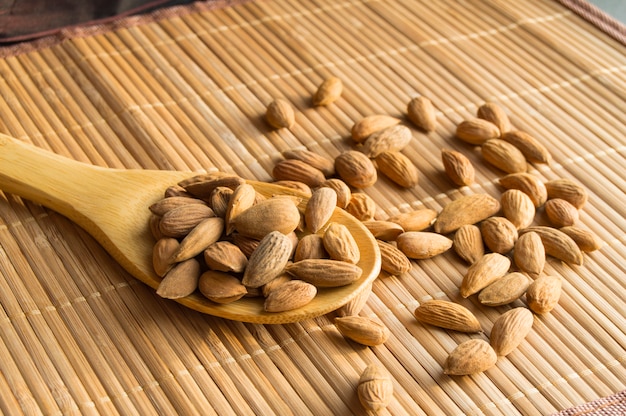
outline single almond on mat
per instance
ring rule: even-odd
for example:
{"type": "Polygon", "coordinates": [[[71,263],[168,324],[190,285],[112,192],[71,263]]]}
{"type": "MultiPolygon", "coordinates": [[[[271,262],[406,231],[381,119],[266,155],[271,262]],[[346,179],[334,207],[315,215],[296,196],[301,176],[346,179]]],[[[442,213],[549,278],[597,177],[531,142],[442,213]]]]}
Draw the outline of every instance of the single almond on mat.
{"type": "Polygon", "coordinates": [[[482,339],[470,339],[459,344],[448,356],[444,365],[444,374],[449,375],[469,375],[485,371],[495,365],[497,361],[497,355],[495,351],[488,342],[482,339]]]}
{"type": "Polygon", "coordinates": [[[444,206],[434,223],[434,231],[441,234],[447,234],[455,231],[464,225],[477,223],[496,214],[501,208],[499,200],[487,194],[471,194],[462,196],[444,206]]]}
{"type": "Polygon", "coordinates": [[[458,303],[450,301],[435,299],[422,302],[414,311],[414,316],[418,321],[441,328],[453,330],[468,333],[482,332],[481,325],[476,317],[469,309],[458,303]]]}
{"type": "Polygon", "coordinates": [[[534,320],[533,314],[529,309],[522,307],[517,307],[507,311],[498,317],[494,323],[490,335],[490,344],[498,356],[505,356],[509,354],[518,347],[530,332],[532,328],[534,320]]]}

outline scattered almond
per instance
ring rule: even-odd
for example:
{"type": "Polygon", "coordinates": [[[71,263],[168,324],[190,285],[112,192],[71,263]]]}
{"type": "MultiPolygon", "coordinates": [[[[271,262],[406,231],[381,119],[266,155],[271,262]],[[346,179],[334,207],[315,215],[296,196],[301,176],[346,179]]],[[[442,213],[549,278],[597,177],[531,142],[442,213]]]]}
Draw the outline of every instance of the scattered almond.
{"type": "Polygon", "coordinates": [[[496,214],[500,209],[500,201],[487,194],[471,194],[465,195],[445,205],[434,223],[434,231],[441,234],[447,234],[455,231],[464,225],[477,223],[496,214]]]}
{"type": "Polygon", "coordinates": [[[515,264],[521,271],[526,273],[533,277],[539,276],[543,271],[546,260],[546,255],[544,246],[540,236],[535,232],[528,232],[519,236],[519,237],[515,244],[513,252],[513,259],[515,264]]]}
{"type": "Polygon", "coordinates": [[[509,189],[502,193],[500,200],[503,214],[518,230],[530,226],[534,220],[536,213],[536,208],[530,196],[518,189],[509,189]]]}
{"type": "Polygon", "coordinates": [[[507,173],[514,173],[525,172],[527,169],[527,162],[522,152],[515,146],[501,139],[494,138],[496,139],[490,139],[484,142],[481,147],[481,153],[485,161],[499,169],[507,173]]]}
{"type": "Polygon", "coordinates": [[[397,151],[383,151],[374,159],[377,167],[380,172],[392,181],[398,185],[405,188],[410,188],[416,186],[419,180],[419,173],[417,168],[409,158],[403,154],[397,151]]]}
{"type": "Polygon", "coordinates": [[[387,341],[391,331],[379,320],[363,316],[355,315],[353,316],[335,317],[334,322],[338,330],[343,336],[363,345],[372,346],[380,345],[387,341]]]}
{"type": "Polygon", "coordinates": [[[393,384],[389,373],[383,368],[375,364],[370,364],[364,370],[359,379],[357,390],[357,394],[360,402],[364,409],[377,414],[388,406],[393,396],[393,384]]]}
{"type": "Polygon", "coordinates": [[[350,188],[343,180],[336,178],[329,178],[320,184],[320,187],[327,187],[332,189],[336,192],[337,196],[337,206],[343,209],[345,209],[350,201],[351,197],[351,192],[350,188]]]}
{"type": "Polygon", "coordinates": [[[286,99],[278,98],[268,104],[266,111],[266,119],[270,126],[278,129],[283,128],[291,128],[295,123],[295,113],[291,104],[286,99]]]}
{"type": "Polygon", "coordinates": [[[567,226],[571,226],[577,223],[579,219],[579,213],[576,207],[564,199],[558,198],[551,198],[546,201],[544,208],[546,214],[551,224],[558,228],[567,226]]]}
{"type": "Polygon", "coordinates": [[[313,285],[300,280],[291,280],[280,285],[275,289],[270,291],[264,301],[264,311],[273,313],[289,311],[299,308],[306,305],[311,302],[317,293],[317,288],[313,285]]]}
{"type": "Polygon", "coordinates": [[[470,339],[459,344],[448,356],[444,365],[444,374],[449,375],[469,375],[482,372],[494,366],[497,361],[497,355],[495,351],[488,342],[482,339],[470,339]]]}
{"type": "Polygon", "coordinates": [[[404,253],[408,257],[412,259],[428,259],[445,252],[452,247],[452,240],[442,235],[437,233],[421,231],[422,232],[410,231],[401,234],[397,237],[396,241],[398,249],[404,253]]]}
{"type": "Polygon", "coordinates": [[[438,214],[435,210],[427,208],[423,208],[394,215],[388,218],[388,221],[396,223],[402,227],[404,231],[422,231],[432,226],[438,214]]]}
{"type": "Polygon", "coordinates": [[[390,151],[400,151],[406,147],[411,141],[412,137],[412,133],[410,129],[403,125],[394,125],[373,133],[363,142],[361,150],[364,154],[371,158],[375,158],[383,152],[390,151]]]}
{"type": "Polygon", "coordinates": [[[364,193],[360,192],[356,192],[351,194],[350,200],[345,208],[346,211],[352,215],[357,219],[361,221],[369,221],[373,219],[376,213],[377,207],[375,201],[368,195],[364,193]]]}
{"type": "Polygon", "coordinates": [[[498,356],[506,356],[516,349],[526,337],[532,329],[534,318],[531,311],[523,307],[518,307],[509,310],[498,317],[494,323],[490,335],[490,344],[498,356]]]}
{"type": "Polygon", "coordinates": [[[278,196],[270,198],[254,205],[237,216],[234,220],[235,229],[241,234],[245,236],[257,239],[261,239],[267,234],[272,231],[279,231],[284,234],[288,234],[293,231],[300,225],[301,215],[296,204],[291,198],[278,196]]]}
{"type": "Polygon", "coordinates": [[[341,96],[343,89],[343,83],[341,79],[335,76],[331,76],[323,80],[316,91],[313,96],[313,106],[324,106],[329,105],[336,101],[341,96]]]}
{"type": "Polygon", "coordinates": [[[584,206],[588,199],[588,194],[585,188],[578,183],[570,179],[564,178],[547,181],[545,185],[547,192],[548,198],[552,199],[557,198],[564,199],[578,209],[580,209],[584,206]]]}
{"type": "Polygon", "coordinates": [[[284,159],[275,164],[272,173],[273,178],[278,181],[288,180],[302,182],[312,188],[318,187],[326,179],[323,172],[319,169],[310,165],[309,164],[298,159],[284,159]]]}
{"type": "Polygon", "coordinates": [[[272,231],[264,236],[260,241],[259,245],[249,258],[248,263],[243,273],[242,284],[248,287],[257,288],[267,283],[282,273],[289,260],[293,249],[292,242],[287,236],[279,231],[272,231]]]}
{"type": "Polygon", "coordinates": [[[198,285],[198,281],[200,274],[200,263],[195,259],[192,258],[176,264],[168,271],[158,285],[156,292],[159,296],[169,299],[176,299],[188,296],[194,292],[198,285]]]}
{"type": "Polygon", "coordinates": [[[527,160],[534,163],[549,163],[552,159],[551,155],[547,148],[531,135],[525,132],[517,130],[513,130],[502,134],[501,139],[513,145],[520,150],[526,159],[527,160]]]}
{"type": "Polygon", "coordinates": [[[366,220],[368,221],[363,221],[363,225],[370,231],[375,238],[385,241],[394,241],[404,230],[400,225],[394,222],[382,220],[366,220]]]}
{"type": "Polygon", "coordinates": [[[304,214],[305,223],[308,229],[313,233],[318,232],[330,219],[337,205],[337,194],[333,189],[326,187],[320,187],[315,190],[307,203],[304,214]]]}
{"type": "Polygon", "coordinates": [[[507,274],[511,264],[510,258],[498,253],[488,253],[471,265],[468,268],[461,284],[460,291],[461,296],[466,298],[480,291],[502,277],[507,274]]]}
{"type": "Polygon", "coordinates": [[[453,330],[468,333],[482,332],[481,326],[475,315],[468,309],[459,303],[443,300],[435,299],[431,299],[420,304],[414,311],[414,316],[418,321],[441,328],[453,330]]]}
{"type": "Polygon", "coordinates": [[[437,122],[436,117],[435,109],[430,99],[423,96],[417,96],[410,100],[407,106],[407,117],[417,127],[427,132],[435,130],[437,122]]]}
{"type": "Polygon", "coordinates": [[[511,128],[510,120],[504,109],[498,104],[494,102],[486,102],[479,107],[477,111],[477,117],[488,121],[496,125],[498,128],[501,134],[508,132],[511,128]]]}
{"type": "Polygon", "coordinates": [[[468,186],[475,182],[475,170],[473,165],[469,159],[462,153],[449,149],[441,149],[441,157],[445,172],[449,179],[455,184],[459,186],[468,186]]]}
{"type": "Polygon", "coordinates": [[[561,295],[562,287],[562,280],[560,277],[551,275],[542,275],[533,281],[529,286],[526,292],[526,298],[528,306],[532,311],[538,314],[546,314],[553,310],[557,305],[561,295]]]}
{"type": "Polygon", "coordinates": [[[361,119],[354,124],[351,130],[351,136],[354,142],[359,143],[365,141],[367,137],[376,132],[388,127],[399,124],[401,121],[399,118],[381,114],[367,116],[361,119]]]}
{"type": "Polygon", "coordinates": [[[530,283],[529,277],[522,273],[518,272],[512,272],[493,282],[479,292],[478,299],[481,304],[488,306],[499,306],[511,303],[520,298],[526,291],[530,283]]]}
{"type": "Polygon", "coordinates": [[[517,189],[528,195],[531,199],[536,208],[541,207],[546,201],[548,197],[546,186],[538,177],[532,174],[524,172],[509,174],[499,179],[500,185],[507,189],[517,189]]]}
{"type": "Polygon", "coordinates": [[[581,265],[583,264],[583,256],[581,250],[573,239],[563,232],[556,228],[545,226],[532,226],[520,231],[524,233],[529,232],[536,232],[541,239],[547,255],[549,255],[563,261],[568,264],[581,265]]]}
{"type": "Polygon", "coordinates": [[[581,251],[586,252],[590,252],[595,251],[601,248],[603,244],[601,239],[593,232],[589,230],[581,228],[577,226],[566,226],[559,229],[559,230],[567,235],[575,241],[581,251]]]}
{"type": "Polygon", "coordinates": [[[478,226],[472,224],[468,224],[460,227],[455,233],[453,239],[453,247],[456,253],[464,260],[470,264],[473,264],[485,254],[484,243],[480,229],[478,226]]]}
{"type": "Polygon", "coordinates": [[[410,271],[412,266],[408,257],[394,245],[385,241],[377,240],[380,251],[381,259],[381,269],[391,275],[399,276],[410,271]]]}
{"type": "Polygon", "coordinates": [[[349,185],[358,189],[366,188],[371,186],[377,181],[377,171],[371,159],[361,152],[353,150],[347,150],[340,154],[335,160],[335,169],[340,178],[349,185]]]}
{"type": "Polygon", "coordinates": [[[292,276],[310,283],[318,287],[337,287],[349,284],[359,279],[362,273],[362,269],[358,266],[354,264],[336,260],[328,259],[306,259],[292,263],[286,267],[286,271],[292,276]]]}
{"type": "Polygon", "coordinates": [[[488,140],[498,138],[500,135],[500,130],[496,125],[489,121],[478,118],[472,118],[463,121],[456,126],[456,137],[467,143],[475,145],[482,145],[488,140]]]}
{"type": "Polygon", "coordinates": [[[326,251],[329,255],[331,259],[344,261],[350,263],[357,264],[360,259],[360,251],[357,243],[349,229],[343,224],[333,222],[328,226],[323,235],[323,244],[326,251]]]}
{"type": "Polygon", "coordinates": [[[304,149],[294,149],[282,152],[284,159],[293,159],[302,161],[312,167],[321,170],[325,176],[332,176],[334,173],[334,161],[310,150],[304,149]]]}
{"type": "Polygon", "coordinates": [[[518,232],[515,225],[505,217],[493,216],[482,221],[480,225],[481,233],[486,246],[493,252],[502,254],[506,254],[512,250],[518,237],[518,232]]]}

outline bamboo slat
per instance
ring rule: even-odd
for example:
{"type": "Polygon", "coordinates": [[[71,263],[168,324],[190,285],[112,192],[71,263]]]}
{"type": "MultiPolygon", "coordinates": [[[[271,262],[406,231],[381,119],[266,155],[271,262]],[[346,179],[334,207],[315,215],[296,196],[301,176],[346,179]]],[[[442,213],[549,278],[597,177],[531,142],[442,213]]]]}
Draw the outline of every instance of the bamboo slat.
{"type": "MultiPolygon", "coordinates": [[[[429,134],[412,127],[413,140],[402,152],[419,168],[419,185],[403,190],[381,175],[375,186],[364,190],[377,204],[376,219],[423,208],[438,210],[463,194],[486,193],[498,198],[503,190],[498,181],[503,172],[485,163],[478,148],[453,137],[457,123],[472,116],[486,100],[504,107],[514,127],[538,138],[555,157],[551,164],[530,164],[530,172],[544,181],[569,177],[586,187],[590,199],[580,212],[580,225],[596,233],[603,243],[601,250],[585,254],[583,266],[571,266],[550,258],[544,272],[564,278],[560,304],[549,314],[535,317],[533,329],[519,347],[487,372],[452,378],[441,371],[449,352],[467,338],[488,339],[495,320],[510,307],[525,306],[524,297],[507,306],[484,308],[475,297],[462,298],[458,290],[468,265],[451,251],[430,259],[413,261],[411,271],[401,276],[379,275],[361,315],[379,319],[391,330],[388,342],[368,348],[343,337],[333,322],[334,314],[286,325],[261,325],[228,321],[195,312],[162,298],[124,272],[95,240],[62,215],[5,192],[0,200],[0,410],[3,414],[204,415],[332,415],[365,414],[356,392],[360,374],[370,362],[386,368],[394,383],[394,397],[382,415],[548,415],[563,411],[622,405],[626,382],[626,247],[626,180],[623,173],[626,145],[626,51],[612,27],[608,35],[561,2],[550,0],[473,2],[400,0],[327,1],[260,0],[243,2],[211,1],[165,9],[149,15],[121,19],[108,25],[67,30],[57,37],[0,49],[0,132],[77,160],[108,167],[233,172],[250,179],[272,181],[272,167],[289,149],[308,149],[331,159],[353,147],[349,133],[355,121],[372,114],[393,115],[412,128],[406,117],[407,101],[420,94],[433,100],[438,126],[429,134]],[[413,314],[415,308],[428,299],[452,300],[475,312],[484,332],[467,335],[418,323],[413,314]],[[476,167],[476,183],[456,188],[443,173],[440,151],[445,147],[462,151],[476,167]],[[296,123],[292,129],[272,130],[263,117],[267,104],[277,97],[286,98],[296,109],[296,123]],[[332,75],[342,78],[345,92],[331,106],[313,107],[311,98],[321,81],[332,75]]],[[[537,222],[547,221],[540,211],[537,222]]]]}

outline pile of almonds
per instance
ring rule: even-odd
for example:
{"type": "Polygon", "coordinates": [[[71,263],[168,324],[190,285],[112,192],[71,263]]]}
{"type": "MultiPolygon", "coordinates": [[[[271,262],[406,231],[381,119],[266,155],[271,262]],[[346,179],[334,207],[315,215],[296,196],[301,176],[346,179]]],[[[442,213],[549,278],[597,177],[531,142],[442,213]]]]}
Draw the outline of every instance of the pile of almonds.
{"type": "MultiPolygon", "coordinates": [[[[544,181],[529,172],[529,164],[550,163],[552,155],[540,141],[524,131],[514,130],[504,109],[493,102],[479,106],[476,116],[458,123],[454,136],[464,143],[479,147],[484,162],[504,173],[497,181],[503,189],[499,199],[487,194],[467,194],[445,205],[440,212],[424,208],[381,219],[375,202],[363,191],[376,183],[380,173],[404,189],[418,185],[418,169],[402,151],[413,139],[413,130],[396,117],[380,114],[368,116],[356,121],[351,130],[352,147],[331,160],[308,150],[288,150],[271,171],[276,184],[297,189],[311,198],[304,213],[295,215],[296,202],[286,197],[264,201],[257,195],[244,195],[240,183],[211,185],[211,192],[200,195],[194,191],[205,178],[192,180],[168,191],[160,206],[187,198],[185,215],[173,222],[161,208],[151,207],[155,220],[155,269],[164,279],[159,294],[185,296],[185,290],[169,288],[168,279],[179,268],[190,268],[200,275],[199,283],[188,285],[187,291],[197,288],[212,300],[221,301],[203,281],[219,273],[221,283],[209,285],[228,289],[218,295],[230,301],[258,290],[266,299],[266,310],[282,310],[284,304],[297,308],[301,303],[289,299],[314,297],[316,288],[329,286],[327,275],[346,285],[358,277],[358,247],[351,243],[349,233],[338,224],[328,224],[331,210],[338,206],[362,221],[375,238],[380,249],[382,270],[391,275],[404,275],[412,269],[412,262],[432,258],[451,249],[468,265],[458,291],[463,298],[475,297],[478,303],[488,307],[507,305],[520,300],[526,305],[513,307],[496,319],[487,340],[475,337],[459,344],[447,358],[442,372],[451,375],[466,375],[484,371],[517,348],[531,330],[535,314],[548,314],[558,303],[561,293],[561,277],[543,273],[548,255],[570,265],[582,265],[583,253],[600,249],[601,241],[590,231],[577,226],[579,214],[587,200],[587,191],[579,184],[566,178],[544,181]],[[167,233],[169,223],[193,236],[192,217],[197,217],[196,226],[205,221],[224,228],[226,237],[221,239],[222,232],[212,232],[216,239],[209,246],[219,246],[218,259],[238,259],[238,265],[218,266],[207,256],[218,248],[204,247],[206,265],[184,265],[193,256],[179,254],[186,251],[185,232],[167,233]],[[271,209],[284,215],[293,210],[293,221],[287,230],[249,233],[244,214],[252,205],[277,204],[271,209]],[[295,231],[304,224],[310,233],[299,238],[295,231]],[[251,284],[250,267],[259,278],[251,284]],[[281,259],[266,265],[268,256],[281,259]],[[207,267],[212,270],[201,273],[196,271],[207,267]],[[243,273],[243,277],[232,277],[232,273],[243,273]]],[[[337,311],[334,321],[340,334],[366,346],[381,345],[391,333],[378,319],[358,315],[371,292],[371,287],[337,311]]],[[[453,301],[434,299],[423,302],[413,311],[417,322],[448,330],[485,335],[479,321],[471,310],[453,301]]],[[[358,384],[358,395],[364,407],[375,412],[386,406],[394,393],[388,372],[372,364],[365,369],[358,384]]],[[[459,151],[441,148],[442,169],[456,187],[474,184],[475,170],[469,158],[459,151]]],[[[408,101],[406,119],[424,133],[435,130],[437,122],[433,104],[423,95],[408,101]]],[[[267,106],[266,121],[274,128],[291,128],[295,122],[295,111],[286,99],[276,99],[267,106]]],[[[312,100],[314,106],[329,105],[341,97],[343,85],[339,78],[329,77],[319,87],[312,100]]],[[[210,181],[235,181],[232,176],[218,176],[210,181]]]]}

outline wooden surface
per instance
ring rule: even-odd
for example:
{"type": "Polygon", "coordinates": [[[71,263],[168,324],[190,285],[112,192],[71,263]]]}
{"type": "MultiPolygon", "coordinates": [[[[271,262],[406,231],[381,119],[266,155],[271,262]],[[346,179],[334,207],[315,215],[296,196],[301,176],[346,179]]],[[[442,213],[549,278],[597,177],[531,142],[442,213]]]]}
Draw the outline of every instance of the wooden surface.
{"type": "Polygon", "coordinates": [[[420,182],[414,189],[404,190],[383,178],[365,192],[378,203],[378,219],[420,208],[439,209],[462,194],[487,193],[499,198],[502,172],[485,164],[476,148],[460,142],[454,135],[456,124],[474,115],[478,106],[489,100],[504,106],[514,126],[539,138],[554,156],[551,165],[532,165],[530,171],[544,180],[570,178],[584,185],[590,196],[580,215],[580,226],[594,231],[603,241],[602,249],[585,255],[582,267],[570,266],[550,258],[545,271],[565,279],[560,304],[548,315],[536,317],[532,331],[518,349],[484,373],[467,377],[446,377],[441,370],[448,353],[463,340],[476,337],[487,339],[495,318],[511,307],[482,308],[475,298],[462,299],[457,292],[467,265],[452,251],[432,259],[413,262],[412,272],[402,276],[379,275],[362,315],[380,318],[393,334],[383,346],[365,348],[340,336],[330,315],[286,325],[247,324],[208,316],[157,297],[152,289],[130,277],[91,236],[60,214],[6,192],[0,200],[0,409],[7,414],[300,414],[339,415],[364,413],[356,395],[357,379],[367,364],[378,363],[389,371],[394,383],[394,398],[383,414],[443,415],[547,415],[626,390],[626,379],[625,180],[626,47],[556,1],[551,0],[462,2],[380,1],[309,1],[267,0],[216,9],[202,4],[168,10],[144,19],[133,18],[108,26],[64,32],[62,37],[0,50],[0,132],[64,156],[98,166],[170,170],[221,170],[269,182],[273,166],[287,149],[306,148],[332,158],[351,147],[350,129],[354,122],[370,114],[388,114],[404,119],[407,102],[417,94],[431,98],[437,111],[438,129],[428,134],[413,129],[413,142],[403,151],[420,170],[420,182]],[[420,325],[411,314],[420,303],[431,298],[456,300],[474,311],[486,333],[470,335],[420,325]],[[460,150],[475,164],[476,184],[458,189],[443,175],[440,154],[442,147],[460,150]],[[262,119],[266,105],[277,96],[288,99],[297,110],[295,127],[275,132],[262,119]],[[330,74],[340,77],[346,85],[341,99],[327,108],[312,108],[310,99],[318,84],[330,74]]]}

